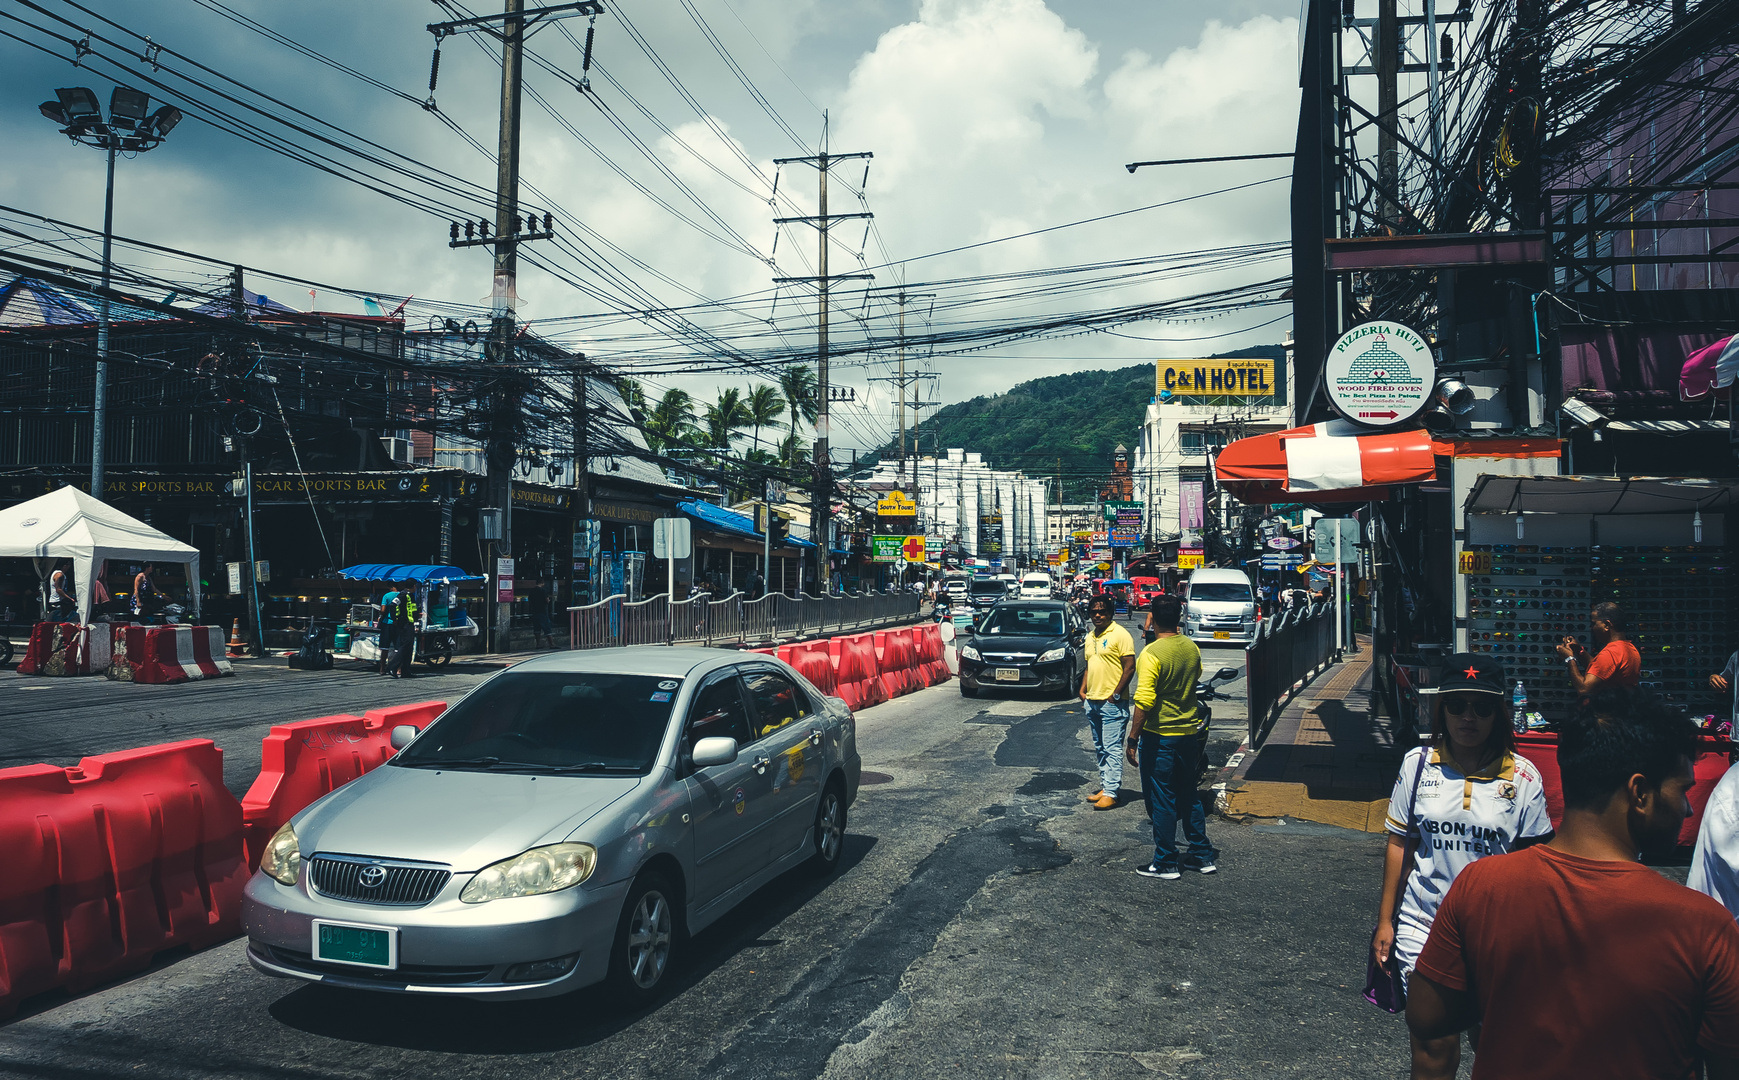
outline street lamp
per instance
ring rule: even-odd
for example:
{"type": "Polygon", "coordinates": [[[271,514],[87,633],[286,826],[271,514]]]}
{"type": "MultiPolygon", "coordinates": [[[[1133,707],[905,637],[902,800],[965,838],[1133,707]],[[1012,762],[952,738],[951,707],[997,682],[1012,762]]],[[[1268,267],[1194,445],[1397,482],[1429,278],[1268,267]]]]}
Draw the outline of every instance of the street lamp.
{"type": "Polygon", "coordinates": [[[72,140],[107,151],[107,165],[97,357],[94,383],[91,492],[98,500],[103,498],[105,443],[107,364],[109,346],[110,312],[108,293],[111,277],[111,264],[114,169],[117,152],[139,153],[157,147],[182,118],[181,111],[167,104],[149,113],[150,96],[144,92],[124,87],[113,88],[108,119],[105,123],[96,94],[86,87],[56,89],[57,99],[40,104],[39,111],[72,140]]]}

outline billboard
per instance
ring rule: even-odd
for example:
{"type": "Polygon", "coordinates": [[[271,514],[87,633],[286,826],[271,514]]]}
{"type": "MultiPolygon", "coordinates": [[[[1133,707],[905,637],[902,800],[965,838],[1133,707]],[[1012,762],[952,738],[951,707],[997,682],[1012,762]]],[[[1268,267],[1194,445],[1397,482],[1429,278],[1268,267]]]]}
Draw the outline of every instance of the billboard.
{"type": "Polygon", "coordinates": [[[1273,397],[1276,391],[1275,362],[1268,358],[1245,358],[1241,359],[1201,359],[1161,360],[1157,362],[1156,392],[1162,401],[1181,396],[1210,396],[1273,397]]]}

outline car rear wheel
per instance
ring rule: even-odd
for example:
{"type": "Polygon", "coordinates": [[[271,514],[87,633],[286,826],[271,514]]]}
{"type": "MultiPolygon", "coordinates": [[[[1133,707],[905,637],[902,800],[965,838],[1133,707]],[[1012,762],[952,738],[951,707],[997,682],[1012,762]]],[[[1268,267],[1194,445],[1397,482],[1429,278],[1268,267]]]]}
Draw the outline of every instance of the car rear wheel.
{"type": "Polygon", "coordinates": [[[651,872],[640,875],[631,889],[620,918],[612,949],[607,980],[617,999],[630,1008],[638,1008],[656,1000],[667,985],[680,938],[675,906],[677,893],[662,874],[651,872]]]}
{"type": "Polygon", "coordinates": [[[841,860],[847,813],[843,790],[838,781],[834,780],[825,788],[818,804],[814,826],[814,853],[809,861],[809,867],[818,876],[827,876],[837,869],[841,860]]]}

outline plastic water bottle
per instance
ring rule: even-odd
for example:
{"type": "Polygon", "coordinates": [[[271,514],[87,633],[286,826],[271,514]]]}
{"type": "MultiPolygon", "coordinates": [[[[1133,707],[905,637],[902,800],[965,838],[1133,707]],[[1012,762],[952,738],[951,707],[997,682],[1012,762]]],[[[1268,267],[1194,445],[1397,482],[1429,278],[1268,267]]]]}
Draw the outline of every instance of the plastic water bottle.
{"type": "Polygon", "coordinates": [[[1528,699],[1523,681],[1518,679],[1515,683],[1512,693],[1512,730],[1520,735],[1528,732],[1528,699]]]}

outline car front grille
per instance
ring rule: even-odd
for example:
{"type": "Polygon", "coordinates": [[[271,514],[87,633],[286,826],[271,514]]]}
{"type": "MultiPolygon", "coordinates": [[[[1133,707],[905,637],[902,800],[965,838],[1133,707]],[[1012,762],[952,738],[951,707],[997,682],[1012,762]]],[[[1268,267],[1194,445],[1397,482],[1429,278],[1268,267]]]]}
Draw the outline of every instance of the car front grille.
{"type": "Polygon", "coordinates": [[[265,946],[265,958],[279,965],[312,974],[333,975],[382,983],[432,985],[459,985],[483,981],[493,971],[491,967],[419,965],[401,965],[396,969],[380,969],[312,960],[310,953],[273,946],[265,946]]]}
{"type": "Polygon", "coordinates": [[[1029,653],[1003,653],[995,654],[986,652],[981,654],[985,662],[1002,663],[1027,664],[1032,663],[1035,659],[1035,654],[1029,653]]]}
{"type": "Polygon", "coordinates": [[[407,864],[356,856],[317,854],[310,861],[310,881],[317,892],[330,897],[356,902],[389,906],[419,906],[430,902],[443,888],[452,875],[448,869],[425,864],[407,864]]]}

